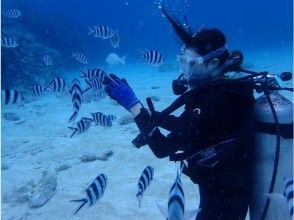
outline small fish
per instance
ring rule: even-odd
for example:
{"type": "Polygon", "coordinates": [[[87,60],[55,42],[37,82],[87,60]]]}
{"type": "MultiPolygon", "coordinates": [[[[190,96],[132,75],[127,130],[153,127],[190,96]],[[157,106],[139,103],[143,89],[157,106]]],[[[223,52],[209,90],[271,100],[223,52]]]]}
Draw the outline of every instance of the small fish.
{"type": "Polygon", "coordinates": [[[103,195],[105,191],[107,185],[108,179],[106,175],[102,174],[100,174],[95,178],[86,190],[85,190],[87,195],[85,198],[76,200],[71,200],[71,202],[83,202],[75,212],[74,215],[86,204],[88,203],[90,207],[91,206],[94,205],[103,195]]]}
{"type": "Polygon", "coordinates": [[[94,27],[89,27],[89,35],[93,35],[95,37],[105,39],[112,38],[114,36],[114,32],[110,27],[106,26],[92,26],[94,27]]]}
{"type": "Polygon", "coordinates": [[[111,122],[117,119],[118,118],[114,115],[107,115],[107,117],[111,122]]]}
{"type": "Polygon", "coordinates": [[[94,76],[95,77],[98,78],[102,83],[106,75],[106,72],[101,69],[97,68],[93,68],[95,69],[88,69],[87,72],[80,71],[82,72],[82,76],[80,77],[88,79],[90,82],[94,76]]]}
{"type": "Polygon", "coordinates": [[[46,64],[44,65],[50,66],[48,65],[53,65],[53,61],[52,57],[46,54],[46,55],[43,56],[43,62],[46,64]]]}
{"type": "Polygon", "coordinates": [[[99,125],[104,127],[108,127],[112,126],[112,124],[108,117],[102,113],[101,112],[97,112],[95,113],[91,113],[93,121],[94,121],[95,125],[99,125]]]}
{"type": "Polygon", "coordinates": [[[186,211],[185,208],[185,197],[181,180],[180,172],[178,170],[177,175],[175,181],[172,186],[169,193],[168,208],[166,209],[162,207],[157,204],[161,212],[165,218],[165,219],[170,220],[180,220],[195,219],[195,217],[199,211],[200,210],[194,209],[196,210],[186,211]]]}
{"type": "Polygon", "coordinates": [[[70,137],[70,138],[74,136],[76,134],[80,134],[86,132],[90,127],[91,123],[93,120],[89,118],[83,117],[84,118],[80,118],[82,119],[76,123],[77,127],[67,127],[73,130],[73,132],[70,137]]]}
{"type": "Polygon", "coordinates": [[[70,122],[75,120],[77,116],[81,105],[82,99],[82,93],[83,95],[82,89],[81,89],[79,80],[75,79],[74,79],[71,84],[70,93],[72,97],[72,101],[73,107],[74,112],[70,118],[69,121],[70,122]]]}
{"type": "Polygon", "coordinates": [[[67,85],[64,79],[59,77],[58,77],[56,78],[55,78],[49,82],[49,84],[46,89],[50,89],[50,91],[57,92],[63,92],[67,89],[67,85]]]}
{"type": "Polygon", "coordinates": [[[119,47],[120,42],[120,38],[118,32],[118,30],[117,30],[115,31],[114,32],[113,38],[112,36],[110,39],[110,43],[113,48],[115,48],[119,47]]]}
{"type": "Polygon", "coordinates": [[[122,57],[120,57],[116,54],[114,53],[110,53],[106,58],[105,60],[107,64],[108,63],[110,66],[111,67],[113,65],[121,64],[125,64],[126,55],[122,57]]]}
{"type": "Polygon", "coordinates": [[[43,94],[44,94],[44,93],[46,89],[43,85],[37,84],[36,83],[33,87],[32,92],[34,96],[39,96],[43,94]]]}
{"type": "Polygon", "coordinates": [[[84,64],[88,64],[88,57],[85,55],[81,53],[77,52],[72,52],[72,57],[76,60],[84,64]]]}
{"type": "Polygon", "coordinates": [[[90,86],[88,88],[83,91],[86,92],[90,89],[91,89],[95,92],[99,92],[99,91],[103,90],[103,82],[96,77],[92,77],[92,80],[85,79],[86,83],[90,86]]]}
{"type": "Polygon", "coordinates": [[[7,105],[14,104],[20,104],[25,98],[17,91],[13,89],[2,89],[1,92],[1,96],[3,104],[7,105]]]}
{"type": "Polygon", "coordinates": [[[5,37],[1,36],[1,46],[7,48],[14,48],[18,46],[19,45],[15,39],[10,37],[5,37]]]}
{"type": "Polygon", "coordinates": [[[276,200],[279,201],[280,204],[285,204],[285,206],[288,205],[288,210],[292,220],[293,218],[293,201],[294,203],[293,192],[294,188],[293,183],[293,177],[291,178],[284,178],[284,190],[283,194],[279,193],[274,193],[268,194],[268,197],[276,200]]]}
{"type": "Polygon", "coordinates": [[[16,9],[10,9],[8,10],[7,10],[2,13],[3,15],[3,17],[8,18],[17,18],[21,16],[22,14],[20,10],[16,9]]]}
{"type": "Polygon", "coordinates": [[[154,168],[150,166],[147,166],[143,171],[139,179],[138,184],[138,192],[136,196],[139,203],[139,207],[141,208],[141,202],[143,194],[146,189],[149,185],[153,179],[154,173],[154,168]]]}
{"type": "Polygon", "coordinates": [[[150,50],[146,52],[141,52],[141,59],[147,63],[155,66],[161,66],[159,65],[163,64],[164,60],[163,55],[159,52],[154,50],[150,50]]]}

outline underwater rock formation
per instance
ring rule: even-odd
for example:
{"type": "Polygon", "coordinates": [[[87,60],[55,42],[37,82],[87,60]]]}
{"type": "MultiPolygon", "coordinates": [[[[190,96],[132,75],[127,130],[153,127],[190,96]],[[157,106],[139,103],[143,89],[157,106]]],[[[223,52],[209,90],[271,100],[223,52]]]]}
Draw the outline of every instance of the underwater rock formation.
{"type": "Polygon", "coordinates": [[[26,30],[25,26],[19,23],[14,23],[10,24],[3,21],[2,30],[2,35],[12,37],[16,39],[19,45],[14,48],[7,48],[1,47],[1,51],[2,55],[1,57],[2,79],[2,88],[18,88],[21,90],[30,90],[31,88],[36,82],[41,83],[45,83],[49,81],[52,77],[57,76],[57,73],[61,71],[61,67],[58,62],[51,66],[45,65],[42,59],[45,54],[50,54],[56,61],[60,60],[60,53],[54,49],[47,46],[42,40],[32,33],[26,30]]]}
{"type": "Polygon", "coordinates": [[[113,151],[110,150],[105,152],[99,156],[97,156],[97,159],[104,161],[108,160],[109,158],[113,156],[113,151]]]}
{"type": "Polygon", "coordinates": [[[3,116],[4,119],[10,121],[19,121],[20,120],[19,116],[18,116],[14,113],[4,113],[3,116]]]}
{"type": "Polygon", "coordinates": [[[38,183],[36,187],[35,187],[32,195],[29,199],[28,204],[30,208],[35,208],[39,207],[43,205],[50,200],[53,196],[55,192],[57,185],[57,177],[55,173],[52,173],[48,171],[44,171],[41,179],[38,183]]]}
{"type": "Polygon", "coordinates": [[[121,125],[125,125],[130,124],[135,122],[132,115],[130,114],[125,115],[121,116],[118,120],[118,124],[121,125]]]}
{"type": "Polygon", "coordinates": [[[14,188],[11,192],[8,192],[4,193],[3,198],[2,198],[4,203],[8,203],[13,206],[14,206],[25,203],[26,202],[29,200],[34,190],[35,185],[34,185],[33,181],[30,181],[26,183],[18,188],[14,188]]]}
{"type": "Polygon", "coordinates": [[[91,162],[96,160],[97,159],[95,154],[91,153],[87,154],[85,154],[80,157],[80,160],[83,162],[91,162]]]}
{"type": "Polygon", "coordinates": [[[63,164],[61,165],[54,170],[57,172],[58,172],[66,170],[72,167],[70,164],[63,164]]]}

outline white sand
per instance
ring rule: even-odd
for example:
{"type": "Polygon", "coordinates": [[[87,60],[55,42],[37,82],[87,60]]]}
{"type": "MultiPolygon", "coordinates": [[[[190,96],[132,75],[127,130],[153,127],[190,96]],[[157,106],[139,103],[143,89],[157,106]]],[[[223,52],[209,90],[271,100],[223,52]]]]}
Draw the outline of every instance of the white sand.
{"type": "MultiPolygon", "coordinates": [[[[7,112],[14,112],[25,122],[20,124],[2,119],[2,163],[8,166],[8,170],[2,170],[2,220],[23,219],[51,220],[68,219],[101,219],[105,220],[130,219],[164,219],[156,206],[156,202],[167,205],[168,193],[176,175],[176,165],[166,159],[157,159],[148,147],[138,149],[132,148],[131,141],[138,133],[138,129],[134,123],[122,126],[115,122],[111,128],[91,127],[88,132],[69,138],[71,131],[67,122],[72,112],[71,100],[69,96],[57,96],[50,94],[36,99],[32,103],[27,103],[22,106],[13,106],[9,108],[3,106],[2,115],[7,112]],[[71,168],[57,173],[57,188],[54,195],[46,204],[39,208],[30,209],[27,202],[17,204],[11,200],[16,197],[13,190],[22,186],[32,180],[36,183],[41,177],[44,170],[53,170],[63,164],[70,164],[71,168]],[[86,186],[100,173],[104,173],[109,179],[104,196],[93,207],[83,207],[76,216],[72,215],[80,203],[72,203],[68,200],[84,198],[86,186]],[[145,191],[142,202],[142,208],[138,209],[138,203],[136,199],[137,183],[142,171],[148,165],[154,167],[155,172],[154,179],[149,188],[145,191]],[[80,156],[89,153],[99,155],[108,150],[112,150],[114,154],[108,161],[97,160],[92,162],[80,163],[80,156]]],[[[171,81],[177,77],[177,72],[160,72],[155,68],[144,64],[136,65],[129,64],[117,67],[112,71],[119,75],[126,77],[140,99],[145,103],[145,98],[152,95],[160,97],[160,102],[154,102],[156,109],[160,110],[168,106],[175,97],[172,93],[171,86],[171,81]],[[151,86],[159,86],[159,89],[151,89],[151,86]]],[[[108,97],[100,102],[82,104],[78,117],[90,116],[90,113],[100,111],[107,114],[113,114],[119,117],[128,113],[118,105],[115,105],[108,97]]],[[[269,63],[273,59],[269,56],[259,56],[263,54],[251,54],[254,65],[253,69],[261,70],[265,67],[272,71],[290,71],[289,58],[281,53],[277,62],[269,63]]],[[[197,208],[199,204],[198,188],[185,176],[181,176],[185,192],[187,209],[197,208]]],[[[290,97],[290,92],[285,95],[290,97]]]]}

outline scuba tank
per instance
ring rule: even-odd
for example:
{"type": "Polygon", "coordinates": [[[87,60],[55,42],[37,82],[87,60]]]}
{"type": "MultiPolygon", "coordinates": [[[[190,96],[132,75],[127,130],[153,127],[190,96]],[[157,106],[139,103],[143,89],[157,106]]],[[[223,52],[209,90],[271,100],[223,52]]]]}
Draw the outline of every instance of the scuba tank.
{"type": "Polygon", "coordinates": [[[274,193],[283,194],[284,188],[285,188],[283,179],[286,177],[293,177],[293,103],[292,103],[277,91],[275,91],[268,94],[268,98],[266,94],[264,94],[256,99],[254,109],[256,126],[255,137],[255,146],[253,154],[252,187],[250,211],[250,218],[254,220],[265,219],[269,220],[276,219],[290,220],[290,216],[284,203],[271,201],[271,200],[268,196],[269,193],[274,193]],[[275,113],[271,110],[273,106],[275,113]],[[271,101],[271,104],[268,99],[269,97],[271,101]],[[276,123],[278,123],[278,127],[277,129],[276,123]]]}

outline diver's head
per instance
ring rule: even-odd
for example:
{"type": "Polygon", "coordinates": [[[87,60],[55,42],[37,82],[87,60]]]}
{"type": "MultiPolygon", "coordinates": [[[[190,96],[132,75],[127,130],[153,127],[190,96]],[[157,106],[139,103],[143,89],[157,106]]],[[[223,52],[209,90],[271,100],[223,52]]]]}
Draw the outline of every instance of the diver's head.
{"type": "Polygon", "coordinates": [[[191,35],[191,40],[188,45],[184,44],[178,56],[178,60],[180,69],[180,73],[183,74],[183,77],[187,82],[190,88],[192,88],[203,85],[207,84],[221,74],[222,74],[223,66],[230,54],[228,49],[226,46],[226,39],[224,35],[220,30],[216,29],[207,29],[202,28],[192,36],[191,35]]]}
{"type": "Polygon", "coordinates": [[[171,24],[175,32],[184,44],[178,56],[181,78],[177,79],[175,84],[182,82],[189,85],[190,88],[194,88],[203,85],[207,84],[222,74],[228,71],[236,70],[240,65],[242,63],[243,57],[241,53],[231,53],[226,46],[226,37],[220,30],[214,29],[202,28],[193,35],[188,32],[185,27],[178,22],[167,13],[165,9],[161,8],[163,13],[171,24]]]}

